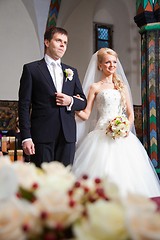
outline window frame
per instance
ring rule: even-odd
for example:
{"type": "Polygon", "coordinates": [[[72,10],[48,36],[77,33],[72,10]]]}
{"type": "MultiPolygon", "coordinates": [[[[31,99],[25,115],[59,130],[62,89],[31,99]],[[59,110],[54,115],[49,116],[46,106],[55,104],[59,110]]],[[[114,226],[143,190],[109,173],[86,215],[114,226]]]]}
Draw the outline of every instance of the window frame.
{"type": "MultiPolygon", "coordinates": [[[[113,48],[113,25],[109,24],[100,23],[96,22],[93,23],[94,27],[94,48],[95,52],[99,50],[98,46],[98,42],[100,41],[98,38],[98,28],[104,28],[108,29],[108,38],[107,43],[108,41],[108,46],[105,47],[113,48]]],[[[103,41],[102,39],[101,41],[103,42],[103,41]]],[[[107,40],[104,40],[104,42],[105,41],[107,40]]]]}

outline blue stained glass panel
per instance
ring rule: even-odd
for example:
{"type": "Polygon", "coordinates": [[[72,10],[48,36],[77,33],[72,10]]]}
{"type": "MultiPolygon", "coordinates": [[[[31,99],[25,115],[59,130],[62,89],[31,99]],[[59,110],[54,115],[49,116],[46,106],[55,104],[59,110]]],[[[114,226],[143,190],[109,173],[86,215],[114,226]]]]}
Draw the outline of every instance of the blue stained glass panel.
{"type": "Polygon", "coordinates": [[[108,29],[104,28],[98,28],[98,39],[104,40],[108,40],[108,29]]]}

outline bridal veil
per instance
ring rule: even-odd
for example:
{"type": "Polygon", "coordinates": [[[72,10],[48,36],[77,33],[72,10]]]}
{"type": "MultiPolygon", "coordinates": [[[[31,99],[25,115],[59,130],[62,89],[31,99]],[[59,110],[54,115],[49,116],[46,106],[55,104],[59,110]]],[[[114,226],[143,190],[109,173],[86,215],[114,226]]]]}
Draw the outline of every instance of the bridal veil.
{"type": "MultiPolygon", "coordinates": [[[[98,112],[96,106],[96,102],[95,102],[93,107],[92,112],[88,120],[86,121],[81,120],[80,118],[76,116],[77,128],[77,146],[79,145],[84,138],[89,132],[93,130],[97,122],[98,118],[98,112]]],[[[102,72],[98,69],[97,62],[97,56],[98,50],[97,52],[93,54],[89,63],[84,79],[82,85],[83,90],[86,96],[88,95],[88,93],[90,86],[94,83],[99,81],[101,77],[102,72]]],[[[133,104],[131,92],[127,79],[122,66],[118,58],[117,61],[117,67],[116,72],[121,78],[126,86],[127,86],[130,97],[130,101],[132,105],[132,109],[133,108],[133,104]]],[[[135,128],[133,124],[131,131],[132,130],[133,133],[135,133],[135,128]]],[[[106,54],[107,52],[108,51],[113,49],[107,48],[106,49],[106,54]]]]}

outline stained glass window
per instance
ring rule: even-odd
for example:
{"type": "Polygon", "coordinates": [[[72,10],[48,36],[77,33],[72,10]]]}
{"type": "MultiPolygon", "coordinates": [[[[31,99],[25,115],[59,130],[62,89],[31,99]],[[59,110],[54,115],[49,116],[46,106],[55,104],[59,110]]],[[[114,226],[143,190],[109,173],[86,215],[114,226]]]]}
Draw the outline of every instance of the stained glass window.
{"type": "Polygon", "coordinates": [[[111,25],[106,25],[102,24],[94,23],[95,40],[95,51],[96,51],[103,47],[107,47],[112,48],[113,44],[112,45],[113,33],[113,26],[111,25]]]}

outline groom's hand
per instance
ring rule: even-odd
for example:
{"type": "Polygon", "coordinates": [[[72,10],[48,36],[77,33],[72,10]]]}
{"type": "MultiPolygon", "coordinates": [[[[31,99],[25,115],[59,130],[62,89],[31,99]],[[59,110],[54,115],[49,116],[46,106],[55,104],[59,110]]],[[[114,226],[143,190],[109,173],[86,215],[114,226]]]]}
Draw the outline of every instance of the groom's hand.
{"type": "Polygon", "coordinates": [[[69,106],[71,104],[72,100],[71,96],[67,95],[63,93],[55,93],[56,97],[56,104],[59,106],[69,106]]]}
{"type": "Polygon", "coordinates": [[[33,142],[31,141],[33,140],[29,140],[25,141],[22,145],[22,147],[26,155],[31,155],[35,154],[35,146],[33,142]]]}

